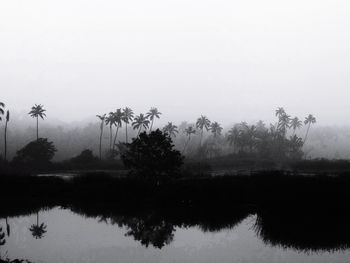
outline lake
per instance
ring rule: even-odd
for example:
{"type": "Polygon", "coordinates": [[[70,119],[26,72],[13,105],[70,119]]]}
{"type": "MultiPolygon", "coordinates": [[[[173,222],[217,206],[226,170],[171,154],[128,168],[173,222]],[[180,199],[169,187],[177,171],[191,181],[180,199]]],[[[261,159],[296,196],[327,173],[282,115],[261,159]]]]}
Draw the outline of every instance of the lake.
{"type": "MultiPolygon", "coordinates": [[[[177,225],[162,221],[155,224],[147,219],[153,216],[148,214],[141,223],[139,219],[120,216],[115,217],[101,216],[89,217],[81,213],[74,212],[70,209],[57,207],[27,215],[0,219],[0,225],[4,234],[5,245],[0,246],[0,251],[2,258],[17,259],[25,259],[31,262],[85,262],[131,262],[135,263],[160,262],[168,263],[172,262],[187,262],[191,263],[204,262],[309,262],[348,262],[350,257],[350,250],[345,247],[316,248],[311,245],[309,250],[307,245],[301,248],[282,243],[268,241],[266,236],[270,235],[257,227],[258,220],[258,215],[250,214],[236,222],[233,226],[219,229],[205,228],[201,225],[177,225]]],[[[327,232],[324,237],[327,241],[327,232]]],[[[288,229],[288,224],[283,227],[288,229]]]]}

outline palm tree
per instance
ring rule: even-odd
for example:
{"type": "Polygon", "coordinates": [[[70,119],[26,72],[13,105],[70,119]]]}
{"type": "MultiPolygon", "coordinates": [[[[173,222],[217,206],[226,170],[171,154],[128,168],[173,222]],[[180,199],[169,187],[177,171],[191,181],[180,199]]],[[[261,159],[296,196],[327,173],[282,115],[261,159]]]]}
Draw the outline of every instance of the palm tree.
{"type": "Polygon", "coordinates": [[[117,128],[114,138],[113,147],[113,151],[114,151],[116,143],[116,141],[119,129],[122,125],[123,115],[122,111],[120,108],[118,109],[114,112],[114,122],[117,127],[117,128]]]}
{"type": "Polygon", "coordinates": [[[138,137],[140,133],[142,128],[147,129],[150,123],[150,122],[147,117],[148,116],[144,116],[144,114],[139,114],[141,115],[137,116],[134,118],[134,122],[132,123],[133,129],[138,129],[138,132],[137,137],[138,137]]]}
{"type": "Polygon", "coordinates": [[[37,222],[31,226],[29,230],[32,232],[32,236],[36,239],[41,239],[47,231],[46,228],[48,227],[43,223],[42,222],[39,226],[39,212],[37,212],[37,222]]]}
{"type": "Polygon", "coordinates": [[[7,159],[7,131],[8,123],[10,119],[10,115],[9,110],[7,110],[6,115],[5,131],[4,136],[4,158],[6,162],[7,159]]]}
{"type": "Polygon", "coordinates": [[[152,107],[148,113],[147,113],[146,117],[149,118],[150,118],[151,122],[150,131],[152,131],[153,126],[155,118],[158,118],[159,119],[161,114],[163,114],[159,112],[157,108],[152,107]]]}
{"type": "Polygon", "coordinates": [[[279,118],[284,115],[286,114],[286,113],[283,107],[278,107],[276,111],[275,110],[275,115],[279,118]]]}
{"type": "Polygon", "coordinates": [[[110,133],[110,151],[112,148],[112,136],[113,138],[112,131],[112,126],[115,125],[115,117],[113,112],[110,112],[108,116],[105,119],[105,124],[108,125],[109,125],[110,133]]]}
{"type": "Polygon", "coordinates": [[[293,117],[295,118],[291,119],[290,124],[290,128],[294,129],[293,130],[293,135],[291,136],[294,136],[296,132],[296,130],[302,127],[302,121],[298,119],[300,118],[297,117],[293,117]]]}
{"type": "Polygon", "coordinates": [[[201,115],[201,117],[197,119],[196,125],[196,129],[197,128],[201,130],[200,141],[200,146],[202,145],[202,141],[203,133],[204,128],[208,131],[210,127],[210,120],[205,116],[201,115]]]}
{"type": "Polygon", "coordinates": [[[184,153],[191,138],[191,135],[196,133],[196,131],[193,126],[189,126],[189,127],[185,129],[184,133],[185,133],[187,137],[188,135],[188,139],[185,144],[182,153],[184,153]]]}
{"type": "Polygon", "coordinates": [[[47,115],[43,112],[47,111],[43,108],[43,105],[39,104],[40,105],[35,104],[31,109],[32,110],[28,113],[31,117],[36,118],[37,122],[37,141],[39,137],[39,123],[38,125],[39,116],[42,120],[43,119],[45,118],[43,117],[47,115]]]}
{"type": "Polygon", "coordinates": [[[169,134],[170,137],[176,137],[176,133],[178,133],[177,126],[172,124],[172,122],[168,122],[168,123],[165,127],[164,125],[163,132],[169,134]]]}
{"type": "Polygon", "coordinates": [[[309,133],[309,131],[311,124],[317,123],[316,122],[316,118],[311,114],[309,114],[305,119],[304,124],[307,125],[308,125],[308,126],[304,140],[304,145],[306,141],[309,133]]]}
{"type": "Polygon", "coordinates": [[[279,116],[278,127],[277,125],[278,130],[282,133],[283,136],[285,136],[287,129],[288,128],[290,127],[290,122],[291,120],[289,115],[285,113],[279,116]]]}
{"type": "Polygon", "coordinates": [[[212,124],[211,122],[210,129],[212,133],[213,133],[214,137],[220,136],[223,129],[218,122],[213,122],[212,124]]]}
{"type": "Polygon", "coordinates": [[[239,125],[234,125],[228,132],[227,140],[228,139],[230,145],[233,145],[235,152],[235,149],[238,144],[238,142],[240,138],[240,132],[239,125]]]}
{"type": "Polygon", "coordinates": [[[127,129],[128,123],[133,120],[134,114],[132,110],[133,109],[131,109],[127,107],[126,106],[123,110],[123,116],[122,120],[125,122],[126,136],[126,143],[128,142],[128,138],[127,129]]]}
{"type": "Polygon", "coordinates": [[[106,114],[102,114],[104,115],[96,115],[96,117],[97,117],[101,120],[100,129],[99,146],[99,158],[101,161],[102,157],[102,142],[103,130],[106,117],[106,114]]]}

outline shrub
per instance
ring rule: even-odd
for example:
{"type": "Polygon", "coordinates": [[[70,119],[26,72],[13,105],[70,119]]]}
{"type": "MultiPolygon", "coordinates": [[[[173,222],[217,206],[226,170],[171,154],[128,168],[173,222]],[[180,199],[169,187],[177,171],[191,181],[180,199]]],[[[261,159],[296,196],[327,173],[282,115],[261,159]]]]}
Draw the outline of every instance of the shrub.
{"type": "Polygon", "coordinates": [[[146,176],[155,177],[163,175],[174,175],[176,173],[183,163],[183,157],[179,151],[175,150],[171,138],[167,135],[158,129],[148,134],[145,132],[141,133],[137,139],[133,139],[132,143],[125,144],[125,148],[121,156],[123,162],[125,166],[138,174],[146,176]]]}

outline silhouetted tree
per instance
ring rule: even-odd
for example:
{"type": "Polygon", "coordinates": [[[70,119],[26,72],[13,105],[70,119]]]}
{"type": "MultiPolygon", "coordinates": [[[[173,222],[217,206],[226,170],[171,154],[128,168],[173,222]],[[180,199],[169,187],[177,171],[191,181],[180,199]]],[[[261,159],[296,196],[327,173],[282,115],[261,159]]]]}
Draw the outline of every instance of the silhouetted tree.
{"type": "Polygon", "coordinates": [[[57,151],[53,143],[48,141],[47,138],[40,138],[36,141],[33,141],[28,144],[20,150],[19,150],[13,160],[14,163],[22,164],[37,167],[48,165],[53,157],[54,157],[55,152],[57,151]]]}
{"type": "Polygon", "coordinates": [[[110,112],[108,116],[105,119],[105,120],[106,125],[109,125],[110,135],[110,150],[112,150],[112,136],[113,138],[112,132],[112,128],[114,124],[115,126],[115,116],[113,112],[110,112]]]}
{"type": "Polygon", "coordinates": [[[207,132],[208,131],[210,127],[210,120],[205,116],[201,115],[201,117],[197,119],[196,126],[200,131],[201,129],[200,138],[200,147],[202,144],[203,131],[205,128],[207,132]]]}
{"type": "Polygon", "coordinates": [[[99,158],[98,158],[95,156],[94,156],[92,151],[88,149],[86,149],[82,151],[78,156],[71,158],[71,162],[81,164],[88,164],[95,163],[97,162],[99,158]]]}
{"type": "Polygon", "coordinates": [[[178,132],[177,128],[178,128],[177,126],[172,124],[172,122],[168,122],[168,124],[167,125],[163,127],[163,132],[167,133],[167,135],[168,133],[170,137],[176,137],[176,135],[178,132]]]}
{"type": "Polygon", "coordinates": [[[148,112],[146,116],[148,117],[146,118],[150,118],[151,122],[150,131],[152,131],[153,126],[155,118],[158,118],[159,119],[161,114],[163,114],[159,112],[157,108],[151,108],[149,112],[148,112]]]}
{"type": "Polygon", "coordinates": [[[39,226],[39,212],[37,212],[37,222],[31,226],[29,230],[31,231],[32,235],[35,239],[40,239],[44,237],[44,234],[48,231],[46,230],[47,226],[43,223],[42,222],[39,226]]]}
{"type": "Polygon", "coordinates": [[[239,143],[238,144],[240,137],[240,132],[239,125],[234,125],[228,132],[227,140],[228,139],[230,145],[233,145],[234,149],[235,152],[237,147],[239,143]]]}
{"type": "Polygon", "coordinates": [[[96,115],[96,117],[97,117],[101,120],[100,129],[99,146],[99,157],[101,161],[102,157],[102,142],[103,130],[106,117],[106,114],[102,114],[104,115],[96,115]]]}
{"type": "Polygon", "coordinates": [[[297,129],[301,128],[302,127],[302,123],[301,119],[300,121],[298,117],[293,117],[295,118],[291,119],[290,124],[290,126],[293,130],[293,137],[295,134],[297,129]]]}
{"type": "Polygon", "coordinates": [[[7,131],[8,123],[10,119],[10,114],[9,110],[7,110],[6,115],[5,131],[4,134],[4,158],[6,162],[7,159],[7,131]]]}
{"type": "Polygon", "coordinates": [[[134,118],[134,122],[132,123],[133,129],[138,129],[137,137],[140,133],[142,128],[146,129],[144,130],[148,129],[150,122],[147,117],[148,116],[144,116],[144,114],[140,114],[134,118]]]}
{"type": "Polygon", "coordinates": [[[147,134],[145,131],[141,133],[138,138],[133,139],[132,143],[126,144],[126,150],[120,155],[125,166],[138,174],[151,177],[155,177],[174,174],[183,163],[183,158],[180,152],[174,149],[174,146],[171,139],[172,138],[158,129],[147,134]]]}
{"type": "Polygon", "coordinates": [[[213,133],[214,137],[220,136],[223,129],[218,122],[214,122],[212,123],[211,123],[210,127],[210,131],[213,133]]]}
{"type": "Polygon", "coordinates": [[[182,153],[185,153],[185,151],[191,138],[191,135],[196,133],[196,130],[192,127],[194,126],[188,126],[190,127],[186,128],[184,132],[188,138],[184,146],[182,153]]]}
{"type": "Polygon", "coordinates": [[[116,131],[114,138],[113,145],[113,149],[112,149],[114,153],[116,142],[116,141],[118,133],[120,127],[122,127],[123,115],[122,110],[120,108],[118,109],[114,112],[114,121],[117,128],[116,131]]]}
{"type": "Polygon", "coordinates": [[[304,143],[305,145],[309,132],[309,131],[311,124],[317,123],[316,122],[316,118],[311,114],[309,114],[305,119],[304,124],[307,125],[308,125],[308,126],[304,139],[304,143]]]}
{"type": "Polygon", "coordinates": [[[42,120],[46,116],[45,111],[46,111],[43,107],[43,105],[39,104],[40,105],[35,104],[31,109],[32,110],[28,113],[31,117],[36,118],[37,124],[37,141],[39,138],[39,116],[42,120]]]}
{"type": "Polygon", "coordinates": [[[123,115],[122,119],[125,123],[126,135],[126,141],[124,142],[128,143],[128,138],[127,127],[129,122],[133,120],[134,114],[132,110],[133,109],[131,109],[127,107],[126,106],[123,110],[123,115]]]}

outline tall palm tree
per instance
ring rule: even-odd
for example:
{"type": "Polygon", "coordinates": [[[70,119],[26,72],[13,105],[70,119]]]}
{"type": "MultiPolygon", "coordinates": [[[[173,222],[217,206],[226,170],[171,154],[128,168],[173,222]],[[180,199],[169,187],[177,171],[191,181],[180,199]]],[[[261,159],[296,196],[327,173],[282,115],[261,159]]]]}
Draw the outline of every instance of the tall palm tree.
{"type": "Polygon", "coordinates": [[[159,112],[157,108],[154,107],[153,106],[147,114],[146,117],[149,118],[150,118],[151,122],[150,131],[152,131],[153,126],[155,118],[158,118],[159,119],[161,114],[163,113],[159,112]]]}
{"type": "Polygon", "coordinates": [[[138,132],[137,137],[138,137],[140,133],[142,128],[146,129],[144,130],[148,129],[150,122],[147,117],[143,114],[141,112],[141,114],[137,116],[134,118],[134,122],[132,123],[133,129],[138,129],[138,132]]]}
{"type": "Polygon", "coordinates": [[[316,118],[311,114],[309,114],[305,119],[304,124],[307,125],[308,125],[308,126],[304,139],[304,145],[306,141],[309,133],[309,131],[311,124],[317,123],[316,122],[316,118]]]}
{"type": "Polygon", "coordinates": [[[210,129],[212,133],[213,133],[214,137],[220,136],[223,129],[219,123],[217,122],[213,122],[212,124],[211,122],[210,129]]]}
{"type": "Polygon", "coordinates": [[[172,122],[168,122],[168,123],[165,127],[164,125],[163,132],[169,134],[170,137],[176,137],[176,135],[178,132],[177,128],[178,128],[177,126],[172,124],[172,122]]]}
{"type": "Polygon", "coordinates": [[[4,158],[6,162],[7,159],[7,131],[8,123],[10,119],[10,114],[9,110],[7,110],[6,115],[5,131],[4,136],[4,158]]]}
{"type": "Polygon", "coordinates": [[[112,140],[113,136],[112,133],[113,125],[115,125],[115,117],[114,112],[110,112],[108,116],[105,119],[105,124],[108,125],[109,125],[110,133],[110,151],[112,148],[112,140]]]}
{"type": "Polygon", "coordinates": [[[37,122],[37,141],[39,138],[39,116],[41,119],[45,119],[43,118],[47,115],[43,112],[47,111],[43,108],[43,105],[39,104],[40,105],[35,104],[31,109],[32,110],[28,113],[31,117],[36,118],[37,122]]]}
{"type": "Polygon", "coordinates": [[[302,122],[298,117],[293,117],[295,118],[291,119],[290,124],[290,128],[294,129],[293,130],[293,135],[291,136],[294,136],[296,132],[297,129],[301,128],[303,123],[302,122]]]}
{"type": "Polygon", "coordinates": [[[120,127],[122,127],[123,115],[122,111],[120,108],[118,109],[114,112],[114,120],[115,124],[117,127],[116,132],[114,138],[113,147],[113,151],[114,151],[116,143],[116,141],[118,133],[120,127]]]}
{"type": "Polygon", "coordinates": [[[37,222],[31,226],[29,230],[32,232],[32,236],[36,239],[41,239],[47,231],[46,228],[48,227],[43,223],[42,222],[39,226],[39,212],[37,212],[37,222]]]}
{"type": "Polygon", "coordinates": [[[188,138],[184,146],[182,153],[184,153],[191,138],[191,135],[196,133],[196,131],[193,126],[188,126],[190,127],[186,128],[184,132],[188,138]]]}
{"type": "Polygon", "coordinates": [[[104,125],[106,117],[106,114],[102,114],[104,115],[96,115],[97,119],[98,117],[101,122],[100,127],[99,147],[99,158],[101,161],[102,157],[102,140],[104,125]]]}
{"type": "Polygon", "coordinates": [[[209,119],[205,116],[201,115],[201,117],[197,119],[196,126],[200,131],[201,129],[200,140],[200,147],[202,144],[203,131],[205,128],[207,132],[208,131],[210,127],[210,123],[211,123],[209,119]]]}
{"type": "Polygon", "coordinates": [[[123,110],[123,116],[122,120],[125,122],[126,136],[126,143],[128,142],[128,138],[127,127],[129,122],[133,120],[134,114],[132,110],[133,109],[131,109],[127,107],[126,106],[123,110]]]}

